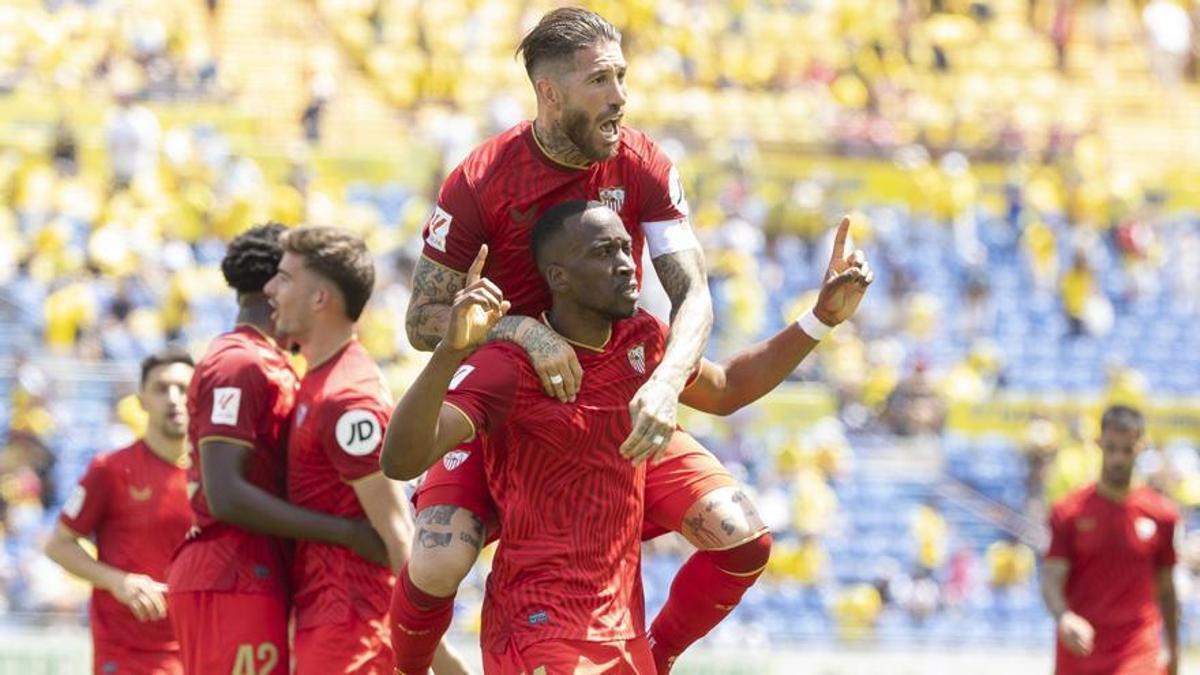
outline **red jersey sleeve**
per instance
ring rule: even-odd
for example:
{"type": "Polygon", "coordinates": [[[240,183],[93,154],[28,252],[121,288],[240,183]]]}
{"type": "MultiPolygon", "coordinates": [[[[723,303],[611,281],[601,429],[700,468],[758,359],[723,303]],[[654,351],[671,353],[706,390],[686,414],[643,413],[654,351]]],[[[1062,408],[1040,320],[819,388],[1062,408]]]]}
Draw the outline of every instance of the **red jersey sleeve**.
{"type": "Polygon", "coordinates": [[[207,439],[221,439],[252,446],[258,443],[259,421],[269,413],[266,394],[268,383],[263,367],[248,349],[232,351],[215,363],[212,370],[203,375],[196,392],[197,419],[193,420],[195,424],[197,444],[207,439]]]}
{"type": "Polygon", "coordinates": [[[647,139],[647,143],[640,173],[637,178],[640,203],[639,219],[651,258],[690,249],[699,249],[700,245],[688,221],[689,208],[684,192],[680,175],[674,164],[658,146],[647,139]]]}
{"type": "Polygon", "coordinates": [[[423,228],[422,235],[424,240],[423,255],[435,262],[461,272],[466,272],[478,253],[479,249],[486,241],[484,219],[479,207],[475,191],[468,179],[463,165],[459,165],[447,178],[441,187],[437,203],[423,228]]]}
{"type": "Polygon", "coordinates": [[[520,360],[525,358],[523,354],[500,345],[486,346],[471,356],[459,367],[451,381],[444,402],[462,412],[470,422],[475,433],[486,432],[500,425],[507,419],[520,384],[522,368],[520,360]]]}
{"type": "Polygon", "coordinates": [[[1050,542],[1045,558],[1055,558],[1070,561],[1072,548],[1071,542],[1072,520],[1062,506],[1057,506],[1052,509],[1049,522],[1050,528],[1050,542]]]}
{"type": "Polygon", "coordinates": [[[70,496],[63,505],[59,520],[64,525],[79,535],[91,536],[105,518],[107,505],[113,492],[112,483],[113,478],[104,456],[93,459],[85,473],[70,496]]]}
{"type": "Polygon", "coordinates": [[[1178,513],[1172,509],[1167,511],[1166,516],[1161,524],[1164,532],[1158,549],[1155,555],[1155,563],[1158,568],[1164,568],[1173,567],[1177,560],[1177,546],[1182,542],[1183,530],[1178,513]]]}
{"type": "Polygon", "coordinates": [[[380,471],[380,455],[384,434],[391,412],[381,401],[369,396],[358,394],[325,399],[316,414],[322,429],[322,445],[326,455],[342,479],[346,481],[354,481],[380,471]]]}

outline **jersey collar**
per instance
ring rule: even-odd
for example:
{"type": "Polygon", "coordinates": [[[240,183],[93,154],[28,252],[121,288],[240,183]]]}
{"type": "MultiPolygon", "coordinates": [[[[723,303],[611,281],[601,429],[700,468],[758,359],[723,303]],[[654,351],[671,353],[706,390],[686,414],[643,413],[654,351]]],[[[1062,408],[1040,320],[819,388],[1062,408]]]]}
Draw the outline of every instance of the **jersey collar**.
{"type": "MultiPolygon", "coordinates": [[[[612,324],[610,323],[608,333],[602,344],[598,346],[590,345],[572,340],[559,334],[565,340],[572,345],[595,352],[603,353],[611,341],[613,330],[612,324]]],[[[541,315],[541,319],[544,324],[552,330],[554,329],[544,311],[541,315]]]]}

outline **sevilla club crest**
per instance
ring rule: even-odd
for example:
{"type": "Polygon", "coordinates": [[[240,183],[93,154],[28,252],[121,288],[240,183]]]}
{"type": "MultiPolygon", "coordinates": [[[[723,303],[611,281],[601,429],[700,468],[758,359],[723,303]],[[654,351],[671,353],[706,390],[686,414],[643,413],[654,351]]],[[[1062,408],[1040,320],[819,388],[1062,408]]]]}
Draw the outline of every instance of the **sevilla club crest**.
{"type": "Polygon", "coordinates": [[[645,352],[644,345],[640,344],[629,350],[627,354],[631,365],[638,374],[646,374],[646,369],[645,352]]]}

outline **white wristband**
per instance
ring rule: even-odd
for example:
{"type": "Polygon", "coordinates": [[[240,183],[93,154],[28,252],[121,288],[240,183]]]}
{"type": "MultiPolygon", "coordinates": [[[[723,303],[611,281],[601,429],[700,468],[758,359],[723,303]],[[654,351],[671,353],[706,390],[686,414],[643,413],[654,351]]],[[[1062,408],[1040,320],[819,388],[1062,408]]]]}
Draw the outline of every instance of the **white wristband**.
{"type": "Polygon", "coordinates": [[[811,309],[809,311],[800,316],[796,321],[797,326],[806,334],[814,340],[819,341],[826,337],[833,328],[827,325],[817,318],[811,309]]]}

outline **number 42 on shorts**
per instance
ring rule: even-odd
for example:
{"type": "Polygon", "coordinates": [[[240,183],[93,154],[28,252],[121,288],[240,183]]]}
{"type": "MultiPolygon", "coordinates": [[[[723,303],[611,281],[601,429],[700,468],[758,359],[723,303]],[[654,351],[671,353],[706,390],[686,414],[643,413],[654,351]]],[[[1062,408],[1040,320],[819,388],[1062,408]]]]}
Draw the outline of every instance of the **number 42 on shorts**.
{"type": "Polygon", "coordinates": [[[231,675],[274,675],[279,656],[278,649],[273,643],[266,642],[256,645],[245,643],[238,646],[231,675]]]}

